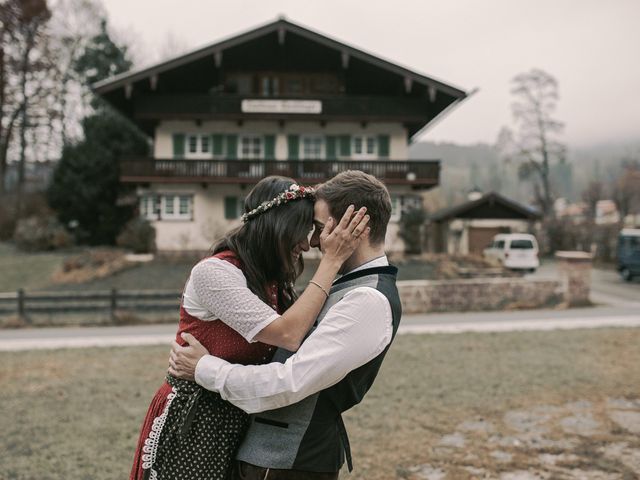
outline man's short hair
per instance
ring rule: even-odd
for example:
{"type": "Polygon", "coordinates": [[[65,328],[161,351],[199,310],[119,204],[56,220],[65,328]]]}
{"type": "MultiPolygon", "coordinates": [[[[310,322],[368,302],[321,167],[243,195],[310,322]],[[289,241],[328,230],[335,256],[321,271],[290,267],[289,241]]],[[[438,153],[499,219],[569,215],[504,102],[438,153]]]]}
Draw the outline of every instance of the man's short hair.
{"type": "Polygon", "coordinates": [[[369,240],[372,245],[378,245],[384,242],[392,208],[390,195],[385,185],[379,180],[373,176],[357,170],[349,170],[340,173],[328,181],[318,186],[316,193],[316,199],[325,201],[328,205],[331,216],[338,221],[343,216],[349,205],[353,204],[358,209],[365,206],[370,217],[368,225],[371,229],[369,240]]]}

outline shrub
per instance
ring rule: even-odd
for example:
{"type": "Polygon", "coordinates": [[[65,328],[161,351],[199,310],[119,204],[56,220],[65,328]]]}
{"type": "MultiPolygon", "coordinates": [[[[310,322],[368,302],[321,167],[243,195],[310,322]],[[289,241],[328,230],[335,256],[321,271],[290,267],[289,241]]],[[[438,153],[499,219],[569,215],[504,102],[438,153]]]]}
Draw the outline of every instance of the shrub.
{"type": "Polygon", "coordinates": [[[16,245],[19,249],[27,251],[41,251],[52,250],[67,247],[72,244],[72,237],[64,228],[53,215],[41,215],[28,217],[17,222],[13,238],[16,245]]]}
{"type": "Polygon", "coordinates": [[[399,225],[399,230],[398,234],[405,244],[405,252],[409,254],[418,254],[422,253],[425,241],[425,230],[424,225],[427,218],[427,213],[421,208],[410,209],[402,213],[401,219],[399,225]]]}
{"type": "Polygon", "coordinates": [[[122,231],[117,238],[117,245],[131,250],[135,253],[153,253],[155,250],[155,229],[147,220],[140,218],[135,218],[126,224],[122,231]]]}

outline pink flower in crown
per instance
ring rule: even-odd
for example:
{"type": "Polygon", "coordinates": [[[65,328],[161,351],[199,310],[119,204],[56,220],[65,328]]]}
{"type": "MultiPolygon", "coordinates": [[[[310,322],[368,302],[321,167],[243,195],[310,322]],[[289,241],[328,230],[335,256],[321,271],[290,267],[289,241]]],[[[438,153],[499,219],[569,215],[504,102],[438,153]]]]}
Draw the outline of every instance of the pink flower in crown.
{"type": "Polygon", "coordinates": [[[301,186],[303,187],[299,187],[299,192],[304,195],[305,191],[306,191],[305,187],[301,186]]]}
{"type": "Polygon", "coordinates": [[[286,194],[286,198],[289,200],[293,199],[294,198],[294,194],[290,192],[287,192],[286,194]]]}

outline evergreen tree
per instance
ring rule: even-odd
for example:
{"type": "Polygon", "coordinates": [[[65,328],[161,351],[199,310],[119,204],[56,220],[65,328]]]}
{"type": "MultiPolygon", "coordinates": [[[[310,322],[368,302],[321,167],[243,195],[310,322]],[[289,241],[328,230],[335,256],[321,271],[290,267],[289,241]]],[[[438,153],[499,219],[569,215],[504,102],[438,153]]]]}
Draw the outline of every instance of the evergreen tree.
{"type": "MultiPolygon", "coordinates": [[[[132,205],[120,205],[118,200],[131,194],[131,188],[120,185],[118,159],[128,155],[147,155],[148,144],[145,136],[129,121],[96,97],[91,101],[96,113],[82,120],[84,139],[78,143],[65,146],[59,163],[54,173],[48,196],[49,204],[57,213],[60,220],[73,230],[78,242],[92,245],[103,244],[114,244],[117,235],[133,213],[132,205]]],[[[74,67],[87,83],[93,83],[131,68],[131,63],[126,54],[126,48],[117,46],[108,35],[106,21],[103,21],[100,33],[94,37],[74,67]]]]}

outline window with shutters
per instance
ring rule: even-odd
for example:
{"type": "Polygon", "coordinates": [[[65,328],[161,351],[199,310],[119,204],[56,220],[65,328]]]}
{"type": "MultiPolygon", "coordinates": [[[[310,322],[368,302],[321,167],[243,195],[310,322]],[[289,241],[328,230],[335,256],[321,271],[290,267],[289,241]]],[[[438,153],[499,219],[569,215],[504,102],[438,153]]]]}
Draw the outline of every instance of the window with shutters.
{"type": "Polygon", "coordinates": [[[301,159],[305,160],[319,160],[325,158],[325,145],[324,138],[319,135],[305,135],[301,137],[302,143],[301,159]]]}
{"type": "Polygon", "coordinates": [[[211,135],[207,134],[188,134],[186,137],[186,153],[185,157],[188,159],[202,159],[211,158],[211,135]]]}
{"type": "Polygon", "coordinates": [[[245,135],[240,138],[239,153],[240,159],[263,159],[263,137],[256,135],[245,135]]]}
{"type": "Polygon", "coordinates": [[[352,158],[375,158],[377,155],[377,139],[375,136],[367,135],[356,135],[352,137],[352,158]]]}
{"type": "Polygon", "coordinates": [[[192,220],[193,196],[188,194],[145,194],[140,197],[140,216],[149,220],[161,221],[162,220],[192,220]]]}

